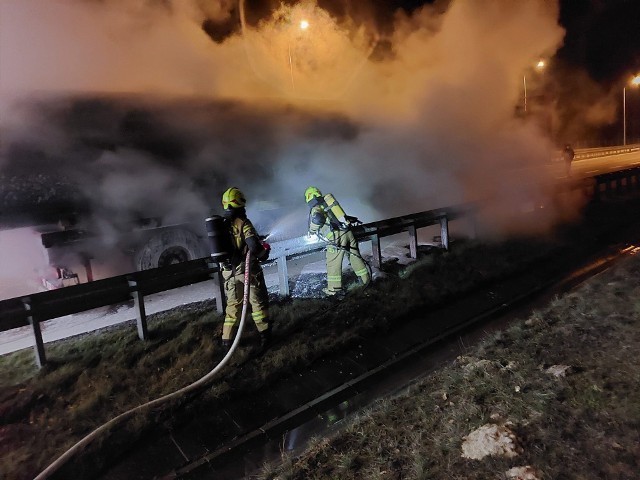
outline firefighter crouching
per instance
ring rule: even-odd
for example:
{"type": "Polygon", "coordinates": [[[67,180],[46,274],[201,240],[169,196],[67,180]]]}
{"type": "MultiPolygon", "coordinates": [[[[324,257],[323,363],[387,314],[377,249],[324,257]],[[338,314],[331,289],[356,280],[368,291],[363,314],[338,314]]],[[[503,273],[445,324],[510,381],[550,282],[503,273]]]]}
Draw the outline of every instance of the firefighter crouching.
{"type": "Polygon", "coordinates": [[[323,196],[317,187],[309,186],[305,192],[305,201],[310,207],[308,235],[317,235],[321,238],[326,239],[329,243],[326,249],[327,281],[327,288],[323,289],[324,293],[330,296],[340,296],[344,295],[342,279],[342,265],[344,256],[346,255],[355,273],[364,285],[368,285],[370,281],[369,270],[360,253],[357,241],[349,228],[353,224],[358,221],[357,218],[346,215],[333,196],[329,194],[323,196]]]}
{"type": "Polygon", "coordinates": [[[249,304],[252,318],[260,334],[260,351],[264,351],[269,345],[271,341],[271,328],[268,312],[268,295],[263,273],[259,262],[267,259],[270,251],[270,246],[261,241],[251,221],[247,218],[245,209],[246,201],[244,195],[238,188],[232,187],[225,191],[222,198],[222,203],[224,210],[223,216],[230,221],[233,246],[230,259],[221,264],[224,283],[224,289],[227,303],[222,333],[222,345],[227,351],[231,345],[234,331],[242,312],[244,281],[244,261],[248,249],[251,253],[249,304]]]}

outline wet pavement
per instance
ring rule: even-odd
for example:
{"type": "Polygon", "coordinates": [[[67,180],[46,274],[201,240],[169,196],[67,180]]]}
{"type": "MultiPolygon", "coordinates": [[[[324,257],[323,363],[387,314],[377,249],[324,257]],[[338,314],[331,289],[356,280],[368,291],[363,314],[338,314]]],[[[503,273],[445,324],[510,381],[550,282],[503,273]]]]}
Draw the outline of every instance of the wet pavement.
{"type": "Polygon", "coordinates": [[[219,410],[213,414],[206,412],[175,430],[160,429],[99,478],[106,480],[148,479],[153,478],[220,479],[246,478],[265,462],[279,459],[283,452],[299,452],[313,435],[325,435],[339,426],[341,420],[377,399],[396,392],[464,352],[464,348],[492,329],[500,328],[519,313],[524,315],[534,306],[532,302],[565,291],[585,277],[605,268],[619,256],[615,250],[604,256],[604,261],[573,266],[580,274],[566,275],[566,265],[542,265],[524,275],[502,281],[432,312],[389,333],[369,336],[340,354],[319,359],[304,370],[273,382],[269,387],[217,406],[219,410]]]}

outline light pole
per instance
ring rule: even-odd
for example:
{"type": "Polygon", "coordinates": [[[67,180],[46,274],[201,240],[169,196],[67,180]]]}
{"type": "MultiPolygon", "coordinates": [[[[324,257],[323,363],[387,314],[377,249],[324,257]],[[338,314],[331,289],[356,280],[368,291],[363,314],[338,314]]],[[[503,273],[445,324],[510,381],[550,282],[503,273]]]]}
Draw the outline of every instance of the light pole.
{"type": "Polygon", "coordinates": [[[524,93],[524,112],[526,116],[527,108],[527,94],[526,77],[526,73],[524,76],[523,74],[524,93]]]}
{"type": "MultiPolygon", "coordinates": [[[[527,111],[527,91],[526,74],[523,75],[524,95],[524,112],[526,115],[527,111]]],[[[535,68],[540,71],[543,70],[546,65],[544,61],[542,59],[537,62],[535,68]]]]}
{"type": "MultiPolygon", "coordinates": [[[[623,145],[626,145],[626,84],[623,88],[623,145]]],[[[636,86],[640,85],[640,73],[631,79],[630,84],[632,86],[636,86]]]]}
{"type": "MultiPolygon", "coordinates": [[[[292,88],[295,92],[295,86],[293,68],[292,56],[291,45],[291,38],[289,38],[288,45],[288,52],[290,71],[290,75],[292,88]]],[[[304,31],[308,29],[310,25],[307,19],[302,19],[299,24],[300,30],[304,31]]]]}

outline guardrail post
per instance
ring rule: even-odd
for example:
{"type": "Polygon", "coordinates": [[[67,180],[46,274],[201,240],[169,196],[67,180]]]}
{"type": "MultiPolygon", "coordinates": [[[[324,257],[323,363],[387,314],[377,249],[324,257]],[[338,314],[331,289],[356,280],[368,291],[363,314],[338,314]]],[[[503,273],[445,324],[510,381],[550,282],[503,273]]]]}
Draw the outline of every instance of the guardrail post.
{"type": "Polygon", "coordinates": [[[148,334],[144,301],[144,297],[139,290],[137,282],[133,280],[129,280],[128,283],[131,290],[131,295],[134,301],[134,307],[136,310],[138,335],[141,340],[145,340],[148,339],[148,334]]]}
{"type": "Polygon", "coordinates": [[[279,291],[281,296],[286,297],[290,295],[288,271],[287,259],[286,255],[278,258],[277,259],[278,274],[279,284],[279,291]]]}
{"type": "Polygon", "coordinates": [[[612,192],[613,186],[613,180],[609,179],[607,179],[606,184],[606,196],[607,198],[611,198],[613,196],[612,192]]]}
{"type": "Polygon", "coordinates": [[[372,248],[372,254],[373,258],[372,262],[375,267],[379,269],[381,268],[382,261],[380,241],[380,237],[376,234],[371,236],[372,248]]]}
{"type": "Polygon", "coordinates": [[[21,298],[26,311],[30,313],[27,318],[31,326],[34,336],[35,341],[34,346],[35,357],[37,366],[40,368],[46,363],[46,358],[42,336],[39,322],[34,316],[30,297],[21,298]]]}
{"type": "Polygon", "coordinates": [[[449,240],[448,223],[448,219],[445,214],[445,216],[444,216],[440,218],[441,234],[441,240],[442,246],[445,250],[449,250],[449,240]]]}
{"type": "Polygon", "coordinates": [[[417,258],[417,248],[418,244],[417,231],[415,225],[411,225],[406,228],[409,234],[409,242],[410,256],[413,260],[417,258]]]}
{"type": "Polygon", "coordinates": [[[595,183],[593,187],[593,198],[596,202],[600,200],[601,186],[601,184],[598,178],[599,177],[595,177],[595,183]]]}
{"type": "Polygon", "coordinates": [[[91,262],[91,256],[86,253],[82,253],[81,255],[81,259],[85,270],[87,281],[88,282],[92,282],[94,279],[92,267],[91,262]]]}
{"type": "Polygon", "coordinates": [[[225,311],[226,305],[226,298],[224,294],[224,281],[221,270],[220,266],[216,262],[210,261],[206,263],[211,272],[209,275],[213,281],[214,285],[214,296],[216,307],[217,312],[222,313],[225,311]]]}

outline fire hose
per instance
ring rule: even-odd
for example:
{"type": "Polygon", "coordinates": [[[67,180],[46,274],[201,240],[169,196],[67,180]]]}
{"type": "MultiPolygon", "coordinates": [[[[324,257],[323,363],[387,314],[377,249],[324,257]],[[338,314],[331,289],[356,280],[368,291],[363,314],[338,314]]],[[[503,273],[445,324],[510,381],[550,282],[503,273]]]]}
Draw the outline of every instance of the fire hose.
{"type": "Polygon", "coordinates": [[[245,261],[243,303],[240,322],[236,336],[229,350],[221,361],[208,373],[196,381],[176,391],[136,407],[117,416],[94,430],[75,444],[40,473],[34,480],[44,480],[49,478],[64,465],[75,455],[100,435],[116,425],[130,418],[136,413],[195,392],[202,388],[226,365],[236,349],[239,343],[243,330],[246,318],[250,285],[250,265],[251,255],[248,250],[245,261]]]}

